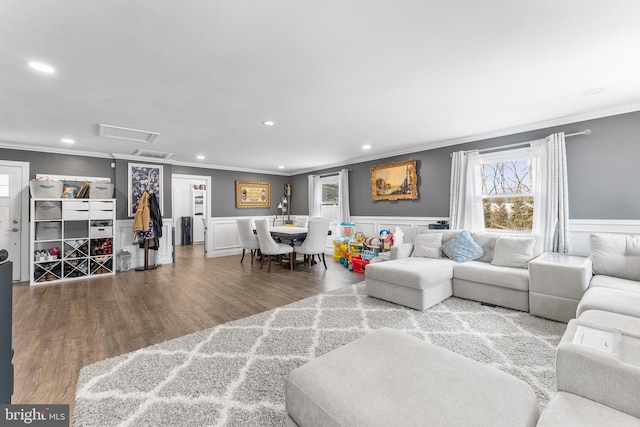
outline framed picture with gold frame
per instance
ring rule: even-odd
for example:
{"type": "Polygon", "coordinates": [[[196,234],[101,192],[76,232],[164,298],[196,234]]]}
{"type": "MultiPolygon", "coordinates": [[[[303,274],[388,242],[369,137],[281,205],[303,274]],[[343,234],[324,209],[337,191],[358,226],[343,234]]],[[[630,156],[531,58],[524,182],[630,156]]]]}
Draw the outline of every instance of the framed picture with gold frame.
{"type": "Polygon", "coordinates": [[[270,182],[254,181],[236,181],[236,208],[270,208],[271,194],[271,186],[270,182]]]}
{"type": "Polygon", "coordinates": [[[372,201],[391,200],[413,200],[418,199],[416,164],[415,160],[411,159],[403,162],[394,162],[371,167],[371,181],[372,201]]]}

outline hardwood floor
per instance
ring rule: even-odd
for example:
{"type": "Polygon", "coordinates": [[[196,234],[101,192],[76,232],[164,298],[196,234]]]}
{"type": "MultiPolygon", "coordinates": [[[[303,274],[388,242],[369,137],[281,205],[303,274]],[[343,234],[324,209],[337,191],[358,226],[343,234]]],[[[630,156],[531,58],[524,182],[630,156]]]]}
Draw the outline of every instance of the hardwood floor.
{"type": "Polygon", "coordinates": [[[255,262],[252,269],[248,255],[241,265],[239,256],[204,259],[202,246],[177,246],[175,264],[161,265],[156,270],[123,272],[112,276],[37,287],[19,284],[13,286],[13,332],[16,345],[14,357],[15,373],[13,404],[73,404],[79,372],[83,366],[157,343],[274,308],[314,295],[363,281],[363,275],[351,272],[327,256],[327,270],[317,264],[308,273],[304,267],[293,271],[275,266],[269,274],[255,262]]]}

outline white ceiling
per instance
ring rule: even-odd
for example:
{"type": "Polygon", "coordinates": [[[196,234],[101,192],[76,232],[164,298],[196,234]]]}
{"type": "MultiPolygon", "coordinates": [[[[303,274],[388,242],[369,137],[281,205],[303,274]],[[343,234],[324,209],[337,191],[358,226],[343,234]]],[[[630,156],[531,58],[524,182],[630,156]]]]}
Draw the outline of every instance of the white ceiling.
{"type": "Polygon", "coordinates": [[[0,12],[0,146],[44,150],[74,150],[130,156],[137,149],[174,153],[175,163],[289,174],[580,120],[640,109],[640,0],[488,0],[484,1],[388,0],[185,0],[2,0],[0,12]],[[99,123],[160,133],[153,143],[133,142],[99,137],[99,123]],[[55,74],[45,75],[27,68],[32,59],[55,66],[55,74]],[[591,96],[582,93],[597,87],[605,90],[591,96]],[[59,142],[62,137],[74,138],[73,146],[59,142]],[[263,120],[275,120],[276,126],[263,126],[263,120]],[[362,144],[373,146],[364,152],[362,144]],[[197,161],[197,153],[207,157],[197,161]]]}

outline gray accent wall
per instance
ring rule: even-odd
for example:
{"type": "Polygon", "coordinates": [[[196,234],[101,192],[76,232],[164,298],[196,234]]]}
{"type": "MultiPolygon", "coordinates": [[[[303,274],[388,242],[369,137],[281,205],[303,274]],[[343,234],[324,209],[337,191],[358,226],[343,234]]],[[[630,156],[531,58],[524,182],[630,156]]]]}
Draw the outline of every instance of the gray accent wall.
{"type": "Polygon", "coordinates": [[[542,138],[557,132],[574,133],[590,128],[592,135],[566,138],[569,190],[569,214],[571,219],[640,220],[640,192],[638,185],[640,179],[640,112],[625,114],[552,127],[469,143],[366,162],[356,163],[341,167],[320,170],[307,174],[297,175],[291,178],[293,189],[293,213],[307,214],[308,174],[328,174],[346,167],[349,171],[351,215],[359,216],[449,217],[450,154],[455,151],[487,148],[529,141],[542,138]],[[419,201],[371,201],[370,166],[408,159],[416,159],[419,179],[419,201]]]}

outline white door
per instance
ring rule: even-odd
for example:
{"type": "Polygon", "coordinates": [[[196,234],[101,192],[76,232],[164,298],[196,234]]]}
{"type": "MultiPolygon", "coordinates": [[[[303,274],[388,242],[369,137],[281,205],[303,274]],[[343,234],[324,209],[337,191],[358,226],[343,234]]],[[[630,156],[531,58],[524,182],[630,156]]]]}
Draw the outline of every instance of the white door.
{"type": "Polygon", "coordinates": [[[0,249],[6,249],[9,254],[9,260],[13,261],[13,281],[21,280],[22,246],[23,243],[22,234],[28,232],[28,223],[23,223],[23,214],[27,213],[22,211],[23,202],[22,195],[22,191],[25,186],[23,179],[23,166],[8,166],[8,162],[3,162],[0,166],[0,249]]]}

